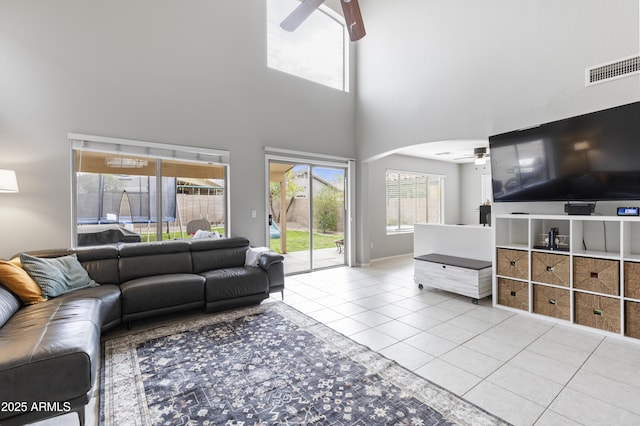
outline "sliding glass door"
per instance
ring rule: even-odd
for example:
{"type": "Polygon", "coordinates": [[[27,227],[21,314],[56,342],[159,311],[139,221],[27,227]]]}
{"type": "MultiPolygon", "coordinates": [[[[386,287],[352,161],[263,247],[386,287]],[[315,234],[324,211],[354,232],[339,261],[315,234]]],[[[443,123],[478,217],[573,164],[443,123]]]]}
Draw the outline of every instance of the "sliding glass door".
{"type": "Polygon", "coordinates": [[[271,248],[285,256],[285,273],[290,274],[346,264],[347,242],[345,238],[346,198],[346,168],[291,161],[269,160],[269,235],[271,248]]]}
{"type": "Polygon", "coordinates": [[[345,169],[312,166],[310,183],[312,190],[311,237],[312,241],[311,245],[313,252],[311,257],[312,263],[312,269],[317,269],[345,264],[345,252],[344,248],[345,238],[345,169]]]}

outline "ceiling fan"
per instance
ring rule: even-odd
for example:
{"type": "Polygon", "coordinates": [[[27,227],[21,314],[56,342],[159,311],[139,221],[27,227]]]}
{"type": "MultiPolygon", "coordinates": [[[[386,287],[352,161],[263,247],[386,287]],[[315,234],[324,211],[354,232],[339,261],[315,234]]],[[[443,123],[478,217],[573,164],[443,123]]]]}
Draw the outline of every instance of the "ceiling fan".
{"type": "Polygon", "coordinates": [[[475,165],[485,165],[488,157],[489,157],[489,154],[486,147],[477,147],[479,148],[474,148],[474,161],[475,165]]]}
{"type": "MultiPolygon", "coordinates": [[[[349,35],[351,41],[356,41],[362,38],[366,34],[358,2],[358,0],[340,0],[345,20],[346,25],[349,35]]],[[[302,2],[284,19],[280,25],[284,30],[292,32],[300,26],[325,0],[302,0],[302,2]]]]}
{"type": "Polygon", "coordinates": [[[461,156],[453,158],[454,161],[473,159],[476,166],[477,165],[485,165],[487,160],[489,157],[489,153],[486,147],[477,147],[473,149],[473,154],[464,152],[461,156]]]}

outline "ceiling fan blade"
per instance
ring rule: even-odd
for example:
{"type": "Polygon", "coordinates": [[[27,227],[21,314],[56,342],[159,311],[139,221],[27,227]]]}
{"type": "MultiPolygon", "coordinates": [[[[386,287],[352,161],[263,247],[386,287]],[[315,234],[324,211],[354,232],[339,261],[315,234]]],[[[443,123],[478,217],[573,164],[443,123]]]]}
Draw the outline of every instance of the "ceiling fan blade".
{"type": "Polygon", "coordinates": [[[366,35],[361,13],[358,2],[358,0],[341,0],[340,2],[342,7],[346,25],[351,41],[357,41],[366,35]]]}
{"type": "Polygon", "coordinates": [[[291,32],[298,28],[325,0],[303,0],[280,24],[281,28],[287,31],[291,32]]]}

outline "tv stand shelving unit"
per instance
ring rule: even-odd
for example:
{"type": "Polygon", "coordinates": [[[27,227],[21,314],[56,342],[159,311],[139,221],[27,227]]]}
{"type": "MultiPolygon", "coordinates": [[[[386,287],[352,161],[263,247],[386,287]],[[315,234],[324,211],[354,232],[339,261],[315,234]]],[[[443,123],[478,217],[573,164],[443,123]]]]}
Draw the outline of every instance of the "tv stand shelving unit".
{"type": "Polygon", "coordinates": [[[543,215],[531,214],[503,214],[495,216],[493,225],[496,248],[494,254],[493,303],[496,307],[550,317],[558,321],[590,327],[621,336],[640,339],[640,217],[543,215]],[[551,228],[558,228],[560,245],[554,250],[548,250],[544,239],[551,228]]]}

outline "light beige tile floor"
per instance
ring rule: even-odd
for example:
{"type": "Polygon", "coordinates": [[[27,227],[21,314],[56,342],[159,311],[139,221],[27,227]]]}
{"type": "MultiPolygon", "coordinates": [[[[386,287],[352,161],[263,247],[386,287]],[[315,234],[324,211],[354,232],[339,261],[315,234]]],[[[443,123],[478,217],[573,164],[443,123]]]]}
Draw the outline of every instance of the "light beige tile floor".
{"type": "MultiPolygon", "coordinates": [[[[468,298],[432,289],[419,290],[413,280],[413,259],[408,256],[375,262],[370,267],[354,268],[341,267],[287,277],[284,302],[288,304],[449,390],[516,425],[640,425],[640,344],[553,322],[492,307],[490,300],[484,299],[474,306],[468,298]]],[[[40,423],[46,425],[72,425],[78,423],[72,414],[40,423]]],[[[97,424],[97,405],[95,397],[87,414],[87,425],[97,424]]],[[[144,325],[136,323],[136,331],[144,325]]],[[[280,300],[279,296],[265,302],[280,300]]]]}
{"type": "Polygon", "coordinates": [[[528,315],[523,315],[492,307],[490,299],[484,299],[476,306],[468,298],[432,289],[419,290],[413,280],[413,259],[409,256],[375,262],[369,267],[331,269],[287,277],[285,302],[355,340],[396,361],[403,366],[516,425],[640,425],[640,344],[528,315]]]}

